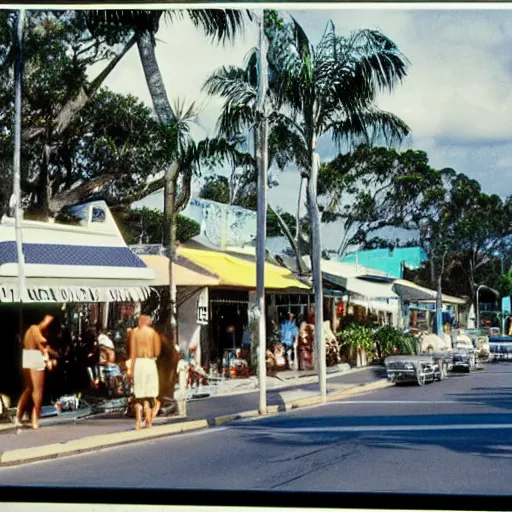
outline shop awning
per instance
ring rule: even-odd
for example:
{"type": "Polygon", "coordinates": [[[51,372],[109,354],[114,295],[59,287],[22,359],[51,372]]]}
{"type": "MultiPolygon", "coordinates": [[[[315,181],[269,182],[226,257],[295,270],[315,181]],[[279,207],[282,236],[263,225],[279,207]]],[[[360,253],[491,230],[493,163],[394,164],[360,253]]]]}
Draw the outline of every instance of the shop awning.
{"type": "MultiPolygon", "coordinates": [[[[196,271],[178,263],[174,264],[174,279],[176,286],[183,287],[200,287],[215,286],[220,283],[220,279],[209,273],[196,271]]],[[[169,286],[169,260],[166,256],[158,255],[140,255],[140,257],[148,267],[154,270],[156,275],[155,280],[150,284],[153,286],[169,286]]]]}
{"type": "Polygon", "coordinates": [[[345,286],[349,293],[354,294],[372,299],[398,299],[397,295],[392,288],[392,283],[387,283],[375,282],[355,277],[350,277],[345,279],[345,286]]]}
{"type": "MultiPolygon", "coordinates": [[[[150,285],[155,278],[155,272],[127,247],[106,205],[102,202],[91,202],[79,207],[80,226],[27,220],[22,221],[22,230],[26,295],[20,298],[25,302],[47,302],[62,303],[85,302],[127,302],[145,300],[151,295],[150,285]]],[[[19,302],[18,275],[19,270],[14,219],[4,216],[0,223],[0,302],[19,302]]]]}
{"type": "MultiPolygon", "coordinates": [[[[398,279],[393,283],[393,288],[397,294],[401,297],[402,300],[410,302],[432,302],[436,300],[437,292],[433,290],[420,286],[410,281],[398,279]]],[[[460,298],[444,294],[442,296],[442,302],[446,304],[463,305],[467,302],[460,298]]]]}
{"type": "MultiPolygon", "coordinates": [[[[88,279],[69,279],[29,277],[25,279],[26,293],[23,303],[72,303],[133,302],[143,301],[149,298],[151,294],[151,288],[145,284],[128,280],[88,279]]],[[[19,302],[18,283],[16,277],[0,277],[0,303],[14,303],[19,302]]]]}
{"type": "MultiPolygon", "coordinates": [[[[256,266],[254,262],[249,260],[236,257],[229,254],[217,251],[210,251],[181,247],[177,250],[179,256],[218,276],[219,280],[218,286],[223,286],[252,289],[256,289],[256,266]]],[[[295,278],[293,274],[287,269],[267,263],[265,265],[265,287],[269,289],[295,289],[310,290],[310,287],[295,278]]]]}

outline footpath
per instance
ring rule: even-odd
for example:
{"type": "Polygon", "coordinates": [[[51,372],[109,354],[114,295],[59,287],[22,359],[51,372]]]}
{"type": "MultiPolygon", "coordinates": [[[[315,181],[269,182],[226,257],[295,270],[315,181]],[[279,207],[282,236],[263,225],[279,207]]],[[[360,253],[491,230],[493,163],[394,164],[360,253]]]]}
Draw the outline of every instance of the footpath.
{"type": "MultiPolygon", "coordinates": [[[[134,419],[110,415],[90,415],[88,411],[78,411],[40,420],[41,429],[34,431],[27,427],[20,428],[12,424],[0,424],[0,467],[20,464],[70,455],[187,432],[214,427],[239,419],[258,416],[259,393],[252,380],[233,381],[233,386],[214,396],[187,401],[187,414],[182,416],[157,417],[152,428],[134,431],[134,419]]],[[[267,415],[278,414],[300,407],[305,407],[321,403],[318,386],[318,378],[309,372],[281,372],[278,378],[267,377],[267,415]]],[[[327,374],[327,401],[338,400],[358,394],[388,387],[384,367],[373,366],[349,370],[342,368],[327,374]]]]}

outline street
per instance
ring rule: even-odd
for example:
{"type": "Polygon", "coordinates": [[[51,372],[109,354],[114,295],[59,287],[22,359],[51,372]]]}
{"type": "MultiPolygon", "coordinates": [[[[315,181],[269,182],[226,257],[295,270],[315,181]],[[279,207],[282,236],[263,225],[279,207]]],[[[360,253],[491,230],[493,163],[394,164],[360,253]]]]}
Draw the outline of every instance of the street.
{"type": "Polygon", "coordinates": [[[470,374],[455,374],[446,380],[422,386],[391,387],[342,401],[295,411],[263,419],[239,421],[218,428],[51,461],[0,469],[1,485],[122,487],[131,488],[303,491],[392,492],[483,494],[510,494],[511,440],[512,363],[486,365],[484,370],[470,374]]]}

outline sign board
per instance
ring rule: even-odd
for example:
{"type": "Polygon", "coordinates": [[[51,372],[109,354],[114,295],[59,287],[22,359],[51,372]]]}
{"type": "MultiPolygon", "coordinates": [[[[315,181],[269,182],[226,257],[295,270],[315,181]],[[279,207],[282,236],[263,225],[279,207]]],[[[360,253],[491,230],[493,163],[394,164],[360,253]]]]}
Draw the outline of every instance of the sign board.
{"type": "Polygon", "coordinates": [[[505,314],[510,314],[512,310],[511,305],[511,297],[509,296],[507,297],[503,297],[502,300],[502,313],[505,314]]]}
{"type": "Polygon", "coordinates": [[[199,325],[208,325],[209,321],[209,303],[208,290],[207,288],[203,288],[199,295],[197,302],[197,312],[196,323],[199,325]]]}
{"type": "MultiPolygon", "coordinates": [[[[92,303],[115,302],[137,302],[146,300],[150,295],[150,289],[145,287],[123,288],[78,287],[68,286],[33,286],[27,288],[23,302],[30,303],[92,303]]],[[[0,302],[5,303],[19,302],[19,294],[17,286],[0,286],[0,302]]]]}

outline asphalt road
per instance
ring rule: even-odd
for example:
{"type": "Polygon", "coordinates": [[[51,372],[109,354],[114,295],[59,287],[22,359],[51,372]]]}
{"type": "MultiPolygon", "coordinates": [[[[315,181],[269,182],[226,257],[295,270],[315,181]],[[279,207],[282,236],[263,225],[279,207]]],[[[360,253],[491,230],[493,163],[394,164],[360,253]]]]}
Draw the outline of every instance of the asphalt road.
{"type": "Polygon", "coordinates": [[[424,386],[394,387],[361,395],[348,400],[296,411],[264,419],[240,421],[219,428],[56,460],[0,470],[1,485],[36,485],[179,489],[217,489],[295,491],[400,492],[481,494],[511,494],[512,444],[512,364],[498,363],[470,375],[462,374],[424,386]]]}

